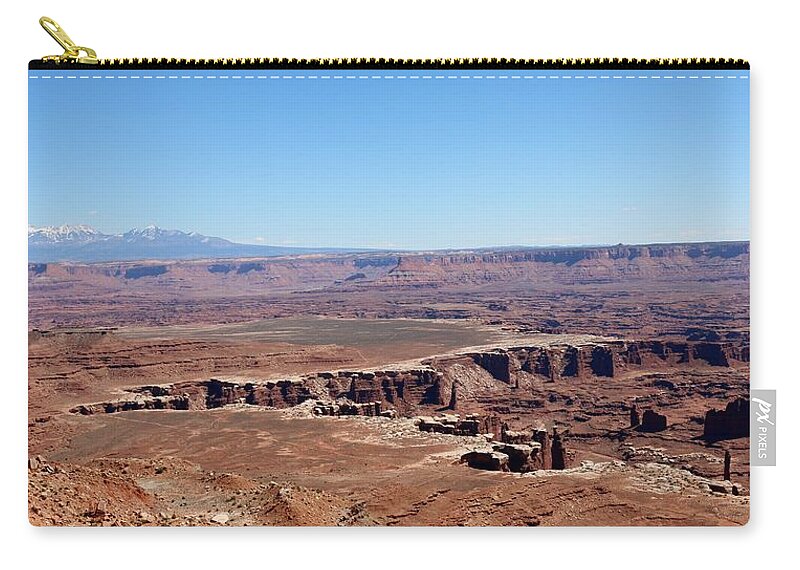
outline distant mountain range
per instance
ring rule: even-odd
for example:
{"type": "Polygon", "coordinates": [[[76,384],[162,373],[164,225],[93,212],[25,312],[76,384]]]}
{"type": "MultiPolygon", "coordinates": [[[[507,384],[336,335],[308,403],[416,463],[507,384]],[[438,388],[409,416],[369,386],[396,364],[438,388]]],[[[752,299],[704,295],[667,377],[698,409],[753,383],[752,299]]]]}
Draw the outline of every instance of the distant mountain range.
{"type": "Polygon", "coordinates": [[[60,226],[36,227],[28,226],[28,261],[34,263],[42,263],[64,261],[84,262],[125,261],[149,259],[161,260],[248,257],[267,257],[297,254],[354,251],[328,248],[303,248],[262,245],[240,244],[222,238],[205,236],[194,232],[187,233],[179,230],[167,230],[150,225],[142,229],[133,229],[121,234],[104,234],[89,226],[83,225],[64,225],[60,226]]]}

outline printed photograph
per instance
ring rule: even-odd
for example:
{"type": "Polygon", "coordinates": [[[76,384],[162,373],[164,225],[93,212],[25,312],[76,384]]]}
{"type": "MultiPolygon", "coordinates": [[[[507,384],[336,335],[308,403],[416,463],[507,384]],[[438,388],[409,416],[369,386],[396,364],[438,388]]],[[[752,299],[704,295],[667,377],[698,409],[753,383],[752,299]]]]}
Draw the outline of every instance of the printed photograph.
{"type": "Polygon", "coordinates": [[[33,69],[29,71],[28,352],[28,503],[30,524],[38,526],[741,526],[749,518],[749,72],[744,70],[234,69],[33,69]]]}

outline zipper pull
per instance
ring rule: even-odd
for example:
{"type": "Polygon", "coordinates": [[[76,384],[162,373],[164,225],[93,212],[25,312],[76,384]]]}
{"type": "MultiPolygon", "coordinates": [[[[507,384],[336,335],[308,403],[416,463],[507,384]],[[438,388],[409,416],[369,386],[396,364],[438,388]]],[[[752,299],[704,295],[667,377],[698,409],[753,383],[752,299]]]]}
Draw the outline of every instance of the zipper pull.
{"type": "Polygon", "coordinates": [[[78,46],[74,43],[64,30],[53,19],[46,17],[41,17],[38,22],[56,42],[66,51],[61,55],[44,56],[42,60],[47,61],[89,64],[98,64],[99,62],[95,51],[89,48],[78,46]]]}

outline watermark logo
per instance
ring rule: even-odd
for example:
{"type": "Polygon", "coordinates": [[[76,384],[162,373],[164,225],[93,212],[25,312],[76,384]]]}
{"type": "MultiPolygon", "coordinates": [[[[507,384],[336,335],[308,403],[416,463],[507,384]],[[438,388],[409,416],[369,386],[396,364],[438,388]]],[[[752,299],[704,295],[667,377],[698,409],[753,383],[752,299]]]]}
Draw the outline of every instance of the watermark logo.
{"type": "Polygon", "coordinates": [[[776,390],[752,390],[750,404],[751,466],[776,466],[776,390]]]}

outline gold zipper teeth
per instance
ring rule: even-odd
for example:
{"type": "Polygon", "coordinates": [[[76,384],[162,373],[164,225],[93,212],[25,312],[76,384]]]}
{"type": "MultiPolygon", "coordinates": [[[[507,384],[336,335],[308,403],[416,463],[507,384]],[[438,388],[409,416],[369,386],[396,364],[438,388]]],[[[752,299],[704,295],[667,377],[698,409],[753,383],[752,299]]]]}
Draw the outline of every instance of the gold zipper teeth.
{"type": "Polygon", "coordinates": [[[93,49],[76,45],[58,23],[47,17],[41,17],[39,23],[64,50],[63,54],[50,56],[31,62],[30,69],[66,66],[78,66],[119,68],[229,68],[296,69],[300,68],[385,69],[589,69],[660,69],[673,68],[749,69],[749,63],[741,59],[699,58],[643,59],[611,58],[553,59],[475,58],[404,59],[384,58],[332,58],[310,59],[265,58],[187,59],[165,58],[134,58],[98,59],[93,49]]]}
{"type": "Polygon", "coordinates": [[[741,59],[705,58],[674,58],[644,59],[612,58],[550,59],[472,58],[412,59],[376,58],[331,58],[309,59],[268,58],[177,59],[173,58],[116,58],[99,60],[99,67],[171,67],[204,68],[220,67],[225,68],[241,67],[262,68],[331,68],[335,67],[348,68],[428,68],[451,69],[500,68],[561,69],[600,68],[729,68],[749,69],[749,63],[741,59]]]}

